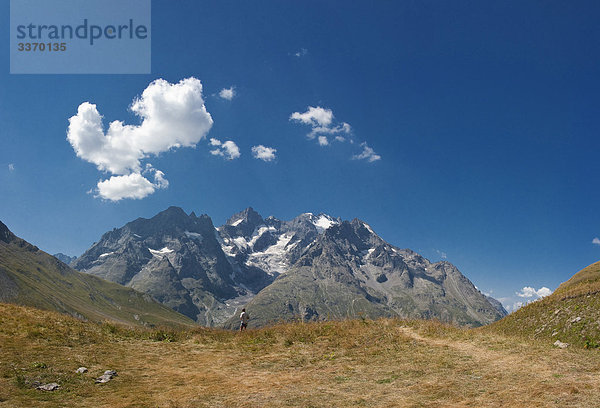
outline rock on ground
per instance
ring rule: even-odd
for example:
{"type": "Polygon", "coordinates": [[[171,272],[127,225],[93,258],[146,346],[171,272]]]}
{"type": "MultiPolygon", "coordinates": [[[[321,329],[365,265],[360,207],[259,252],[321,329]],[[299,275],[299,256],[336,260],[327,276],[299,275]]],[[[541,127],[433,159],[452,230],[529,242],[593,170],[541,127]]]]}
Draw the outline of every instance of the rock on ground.
{"type": "Polygon", "coordinates": [[[38,390],[47,391],[54,391],[59,389],[60,387],[61,386],[57,383],[47,383],[49,384],[44,384],[37,387],[38,390]]]}

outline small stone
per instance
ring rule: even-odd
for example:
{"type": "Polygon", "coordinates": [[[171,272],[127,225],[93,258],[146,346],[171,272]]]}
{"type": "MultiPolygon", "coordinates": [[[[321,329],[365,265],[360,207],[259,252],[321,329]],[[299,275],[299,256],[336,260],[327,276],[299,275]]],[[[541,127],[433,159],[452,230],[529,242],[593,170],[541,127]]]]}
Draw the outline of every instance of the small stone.
{"type": "Polygon", "coordinates": [[[555,346],[562,349],[566,348],[570,345],[567,343],[561,342],[560,340],[556,340],[554,344],[554,346],[555,346]]]}
{"type": "Polygon", "coordinates": [[[557,315],[560,311],[560,309],[556,309],[558,310],[555,310],[554,314],[557,315]]]}
{"type": "Polygon", "coordinates": [[[98,384],[102,383],[106,383],[112,379],[112,376],[105,374],[96,379],[95,383],[99,383],[98,384]]]}
{"type": "Polygon", "coordinates": [[[575,323],[579,322],[582,318],[581,317],[577,317],[573,319],[572,318],[571,323],[575,323]]]}
{"type": "Polygon", "coordinates": [[[556,336],[558,333],[559,332],[555,331],[552,333],[552,337],[556,336]]]}
{"type": "Polygon", "coordinates": [[[44,391],[54,391],[59,389],[60,387],[61,386],[57,383],[47,383],[49,384],[44,384],[37,387],[37,389],[44,391]]]}
{"type": "Polygon", "coordinates": [[[96,379],[95,383],[105,383],[109,381],[114,377],[117,376],[117,372],[114,370],[106,370],[103,375],[96,379]]]}
{"type": "Polygon", "coordinates": [[[76,371],[76,373],[81,374],[85,373],[89,370],[85,367],[79,367],[76,371]]]}

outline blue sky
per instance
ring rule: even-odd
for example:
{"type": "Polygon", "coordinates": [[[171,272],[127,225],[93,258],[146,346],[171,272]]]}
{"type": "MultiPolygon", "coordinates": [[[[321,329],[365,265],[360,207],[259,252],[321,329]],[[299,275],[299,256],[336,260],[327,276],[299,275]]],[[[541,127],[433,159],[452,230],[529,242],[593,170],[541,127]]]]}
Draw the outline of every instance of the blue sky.
{"type": "MultiPolygon", "coordinates": [[[[445,258],[456,266],[481,289],[510,304],[535,298],[515,295],[525,287],[554,289],[563,281],[600,257],[600,247],[591,241],[600,235],[599,191],[596,180],[600,170],[599,33],[600,7],[597,2],[519,1],[386,1],[222,2],[152,1],[152,74],[145,75],[9,75],[8,40],[1,43],[0,62],[0,218],[12,231],[50,253],[80,254],[105,232],[138,217],[149,217],[171,205],[210,215],[218,226],[234,213],[250,205],[263,215],[289,219],[305,211],[365,220],[389,243],[415,250],[434,261],[445,258]],[[69,122],[84,101],[95,105],[105,128],[115,119],[139,127],[141,119],[127,108],[158,78],[175,85],[188,77],[201,81],[203,102],[214,123],[194,146],[163,150],[139,159],[139,174],[154,184],[154,192],[141,199],[106,200],[98,197],[97,182],[132,171],[99,171],[96,164],[77,156],[67,137],[69,122]],[[273,161],[254,158],[252,147],[260,145],[275,149],[273,161]],[[232,141],[241,155],[229,161],[225,141],[232,141]],[[225,100],[218,93],[233,87],[233,97],[225,100]],[[156,173],[160,171],[169,185],[158,183],[156,173]],[[319,107],[318,115],[305,115],[310,107],[319,107]],[[320,146],[318,135],[325,136],[329,145],[320,146]],[[321,128],[313,139],[307,136],[316,126],[321,128]],[[295,111],[305,122],[289,119],[295,111]],[[328,109],[334,117],[327,123],[328,109]],[[352,131],[341,130],[345,122],[352,131]],[[142,175],[147,163],[153,167],[142,175]]],[[[8,39],[8,1],[0,4],[2,38],[8,39]]]]}

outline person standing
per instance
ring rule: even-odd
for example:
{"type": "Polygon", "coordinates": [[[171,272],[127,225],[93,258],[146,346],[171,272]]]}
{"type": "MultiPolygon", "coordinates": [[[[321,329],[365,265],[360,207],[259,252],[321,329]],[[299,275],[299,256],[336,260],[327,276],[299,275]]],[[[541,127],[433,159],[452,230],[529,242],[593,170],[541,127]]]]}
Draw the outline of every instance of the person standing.
{"type": "Polygon", "coordinates": [[[250,318],[248,314],[245,309],[244,307],[240,315],[240,323],[241,321],[240,328],[240,332],[246,329],[247,329],[248,322],[250,318]]]}

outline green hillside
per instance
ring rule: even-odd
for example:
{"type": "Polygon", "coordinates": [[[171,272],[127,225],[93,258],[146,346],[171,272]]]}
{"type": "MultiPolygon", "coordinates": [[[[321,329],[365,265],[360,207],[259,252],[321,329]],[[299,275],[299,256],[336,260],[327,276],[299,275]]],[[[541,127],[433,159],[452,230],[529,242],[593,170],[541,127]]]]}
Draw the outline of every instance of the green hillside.
{"type": "Polygon", "coordinates": [[[538,340],[553,343],[557,340],[576,346],[590,348],[597,348],[600,344],[600,261],[583,269],[561,285],[552,295],[529,304],[497,322],[483,329],[508,334],[516,334],[538,340]]]}
{"type": "Polygon", "coordinates": [[[0,222],[0,301],[36,307],[42,309],[56,311],[92,321],[110,320],[121,324],[139,326],[194,326],[194,321],[158,303],[148,296],[117,284],[102,280],[96,277],[75,271],[60,261],[12,234],[4,224],[0,222]]]}

